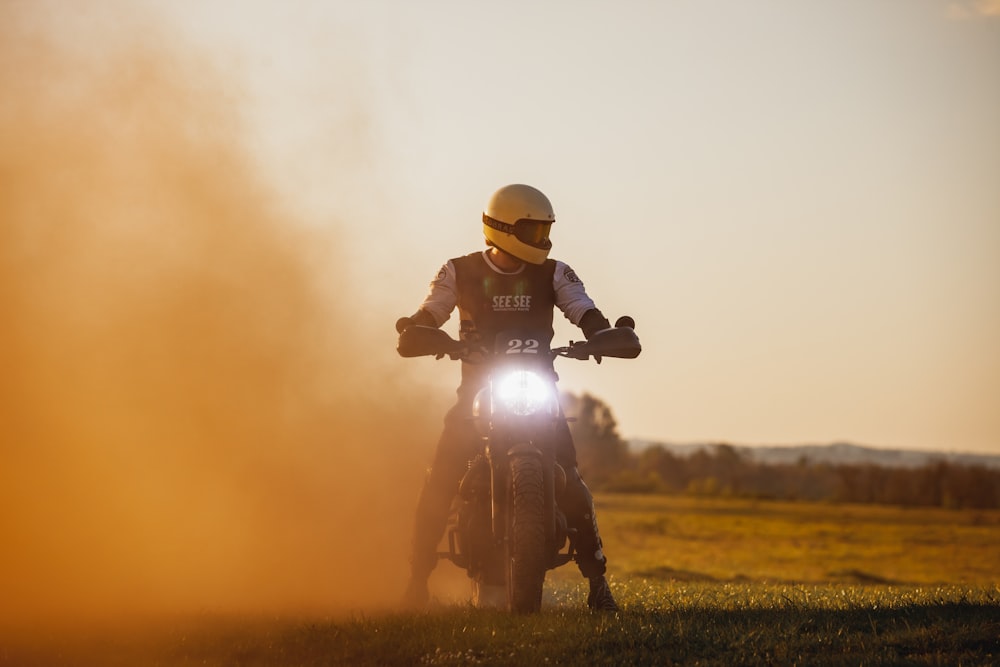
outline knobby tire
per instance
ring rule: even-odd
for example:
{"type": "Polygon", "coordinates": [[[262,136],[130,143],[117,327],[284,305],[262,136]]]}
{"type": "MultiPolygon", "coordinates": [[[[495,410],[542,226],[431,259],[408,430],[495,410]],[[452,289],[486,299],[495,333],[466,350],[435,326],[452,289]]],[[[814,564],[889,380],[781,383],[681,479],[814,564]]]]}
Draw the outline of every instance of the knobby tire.
{"type": "Polygon", "coordinates": [[[546,566],[545,552],[546,544],[546,534],[543,469],[541,460],[535,456],[519,456],[511,460],[510,529],[508,543],[508,590],[510,609],[515,612],[529,613],[538,611],[541,607],[542,591],[546,566]]]}

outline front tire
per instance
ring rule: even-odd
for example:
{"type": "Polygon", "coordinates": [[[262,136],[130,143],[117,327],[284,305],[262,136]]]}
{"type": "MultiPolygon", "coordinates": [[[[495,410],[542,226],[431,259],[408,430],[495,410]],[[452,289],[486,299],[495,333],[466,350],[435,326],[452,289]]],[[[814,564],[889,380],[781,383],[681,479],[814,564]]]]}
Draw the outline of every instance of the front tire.
{"type": "Polygon", "coordinates": [[[541,460],[536,456],[520,456],[512,459],[510,464],[511,476],[509,519],[507,538],[507,584],[508,600],[511,611],[523,613],[537,612],[541,606],[542,591],[546,566],[546,535],[543,468],[541,460]]]}

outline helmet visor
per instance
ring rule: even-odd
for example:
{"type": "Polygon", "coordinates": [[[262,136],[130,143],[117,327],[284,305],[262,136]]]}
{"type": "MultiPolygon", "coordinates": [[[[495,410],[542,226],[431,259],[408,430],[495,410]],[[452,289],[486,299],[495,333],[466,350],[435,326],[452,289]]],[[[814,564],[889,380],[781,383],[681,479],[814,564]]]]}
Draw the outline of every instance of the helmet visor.
{"type": "Polygon", "coordinates": [[[523,219],[516,222],[514,226],[514,233],[517,239],[528,245],[539,248],[547,248],[552,246],[549,240],[549,234],[552,223],[547,221],[540,221],[523,219]]]}

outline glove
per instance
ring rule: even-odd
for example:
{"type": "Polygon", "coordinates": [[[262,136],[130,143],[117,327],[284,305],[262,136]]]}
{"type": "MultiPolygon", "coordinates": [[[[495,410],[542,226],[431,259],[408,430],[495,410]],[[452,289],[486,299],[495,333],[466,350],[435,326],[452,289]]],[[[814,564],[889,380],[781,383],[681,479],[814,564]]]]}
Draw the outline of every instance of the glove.
{"type": "Polygon", "coordinates": [[[598,331],[611,327],[610,322],[604,316],[599,309],[594,308],[585,312],[578,325],[584,333],[585,338],[589,340],[593,334],[598,331]]]}

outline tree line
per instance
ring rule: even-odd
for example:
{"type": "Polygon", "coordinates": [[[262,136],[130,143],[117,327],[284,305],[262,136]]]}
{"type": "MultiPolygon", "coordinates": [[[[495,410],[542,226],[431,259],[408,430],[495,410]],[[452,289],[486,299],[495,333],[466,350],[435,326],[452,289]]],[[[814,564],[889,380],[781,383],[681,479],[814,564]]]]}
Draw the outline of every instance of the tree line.
{"type": "Polygon", "coordinates": [[[660,445],[652,445],[640,451],[631,451],[618,432],[617,423],[609,406],[591,395],[563,394],[563,403],[574,437],[581,474],[592,489],[606,492],[685,494],[703,496],[882,504],[928,507],[990,509],[1000,508],[1000,471],[981,466],[935,461],[918,468],[887,467],[874,464],[836,464],[811,462],[805,458],[793,464],[755,462],[744,452],[726,443],[721,443],[681,456],[660,445]]]}

